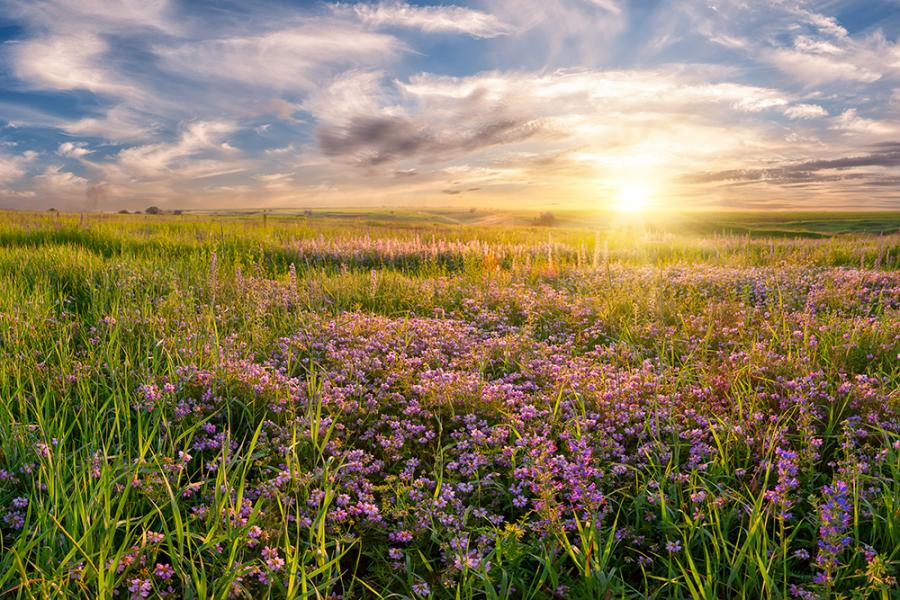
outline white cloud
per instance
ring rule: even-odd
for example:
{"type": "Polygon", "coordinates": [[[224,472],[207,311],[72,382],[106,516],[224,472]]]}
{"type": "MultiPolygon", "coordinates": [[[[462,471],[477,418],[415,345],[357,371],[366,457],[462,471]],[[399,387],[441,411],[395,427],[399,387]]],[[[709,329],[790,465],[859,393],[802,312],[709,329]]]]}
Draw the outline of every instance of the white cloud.
{"type": "Polygon", "coordinates": [[[72,135],[96,137],[119,143],[146,139],[153,134],[157,126],[155,122],[162,117],[133,110],[123,103],[111,107],[104,111],[102,115],[94,117],[87,117],[63,123],[59,126],[67,133],[72,135]]]}
{"type": "Polygon", "coordinates": [[[377,71],[354,71],[342,72],[320,90],[310,95],[301,106],[303,110],[314,115],[319,120],[337,121],[364,114],[377,114],[387,110],[392,101],[387,91],[382,86],[384,73],[377,71]]]}
{"type": "Polygon", "coordinates": [[[810,9],[815,3],[799,2],[747,2],[743,0],[719,0],[714,5],[701,0],[685,0],[679,3],[674,15],[688,18],[682,25],[692,27],[711,42],[740,51],[752,63],[773,66],[791,78],[788,85],[800,84],[811,87],[842,83],[871,84],[900,73],[896,63],[900,45],[890,42],[876,27],[859,34],[852,34],[833,17],[810,9]]]}
{"type": "MultiPolygon", "coordinates": [[[[317,88],[329,74],[342,69],[380,64],[397,56],[406,47],[394,37],[333,23],[311,23],[311,24],[283,29],[256,36],[230,37],[191,42],[171,47],[158,46],[155,50],[167,68],[180,75],[186,75],[198,82],[223,81],[238,82],[252,87],[256,95],[263,89],[286,92],[305,92],[317,88]]],[[[231,94],[239,94],[240,90],[232,89],[231,94]]]]}
{"type": "Polygon", "coordinates": [[[169,0],[117,0],[113,11],[107,0],[35,0],[28,2],[11,2],[7,9],[11,15],[54,31],[76,31],[87,27],[112,31],[145,31],[149,29],[166,32],[172,32],[180,29],[178,22],[171,13],[174,8],[169,0]]]}
{"type": "Polygon", "coordinates": [[[620,15],[622,12],[622,10],[618,3],[614,0],[586,0],[586,1],[603,9],[615,15],[620,15]]]}
{"type": "Polygon", "coordinates": [[[87,179],[65,170],[62,165],[48,165],[43,172],[32,179],[32,186],[37,195],[44,198],[52,198],[63,206],[80,208],[84,205],[88,183],[87,179]]]}
{"type": "Polygon", "coordinates": [[[845,53],[844,49],[827,40],[816,39],[805,36],[799,36],[794,41],[794,47],[801,52],[808,52],[817,54],[821,54],[837,56],[845,53]]]}
{"type": "Polygon", "coordinates": [[[43,173],[35,177],[35,180],[43,181],[55,188],[76,186],[86,184],[87,180],[79,176],[67,171],[60,165],[53,165],[47,167],[43,173]]]}
{"type": "Polygon", "coordinates": [[[811,119],[813,118],[827,116],[828,112],[821,106],[813,104],[799,104],[788,107],[783,113],[790,119],[811,119]]]}
{"type": "Polygon", "coordinates": [[[134,35],[150,31],[157,33],[174,34],[182,28],[170,15],[170,3],[166,0],[120,0],[113,10],[106,1],[98,0],[36,0],[32,2],[10,4],[8,14],[17,17],[27,24],[34,34],[28,40],[12,43],[8,49],[16,76],[36,88],[62,90],[82,89],[101,94],[130,97],[141,92],[140,86],[117,68],[116,54],[107,38],[113,36],[134,35]]]}
{"type": "Polygon", "coordinates": [[[18,155],[11,155],[0,151],[0,184],[8,184],[16,181],[25,176],[29,164],[33,163],[37,159],[38,155],[35,151],[30,150],[18,155]]]}
{"type": "Polygon", "coordinates": [[[616,45],[628,28],[628,16],[624,10],[609,10],[628,3],[607,1],[597,2],[589,0],[491,0],[487,4],[496,17],[510,26],[514,34],[500,38],[490,51],[491,62],[495,64],[513,64],[515,69],[582,67],[602,67],[609,60],[616,45]]]}
{"type": "MultiPolygon", "coordinates": [[[[704,74],[687,68],[661,70],[602,71],[589,69],[514,73],[495,71],[464,77],[419,74],[406,81],[387,82],[374,72],[339,78],[304,105],[318,122],[317,139],[321,152],[341,165],[349,162],[380,171],[396,180],[395,172],[417,167],[422,177],[431,165],[466,162],[470,166],[504,153],[538,149],[541,154],[564,152],[576,146],[584,160],[568,161],[564,171],[556,158],[557,171],[550,182],[565,175],[585,180],[641,166],[662,171],[705,158],[711,160],[771,152],[773,147],[783,146],[783,135],[755,124],[742,124],[741,120],[770,109],[783,109],[793,98],[774,89],[727,82],[710,84],[704,74]]],[[[527,181],[509,170],[506,185],[522,185],[527,181]]],[[[528,163],[529,178],[542,170],[537,160],[528,163]]]]}
{"type": "Polygon", "coordinates": [[[412,77],[408,83],[397,83],[403,93],[415,98],[425,106],[432,108],[448,107],[448,103],[463,105],[466,100],[479,100],[488,106],[518,107],[532,114],[594,114],[604,118],[614,111],[637,114],[646,113],[675,113],[700,105],[744,112],[756,112],[785,105],[789,100],[776,89],[733,83],[709,83],[702,77],[686,72],[659,70],[608,71],[582,69],[557,71],[548,74],[491,72],[465,78],[422,75],[412,77]]]}
{"type": "Polygon", "coordinates": [[[86,144],[79,142],[65,142],[60,144],[57,150],[58,155],[74,158],[80,158],[92,153],[92,151],[86,148],[86,144]]]}
{"type": "Polygon", "coordinates": [[[833,119],[831,128],[851,133],[862,134],[870,134],[876,136],[888,136],[900,134],[900,126],[895,122],[887,122],[863,117],[859,115],[857,109],[853,108],[846,110],[842,113],[833,119]]]}
{"type": "Polygon", "coordinates": [[[717,33],[713,33],[709,35],[710,41],[725,47],[733,49],[744,49],[748,47],[749,43],[747,40],[737,37],[725,34],[717,33]]]}
{"type": "Polygon", "coordinates": [[[242,25],[224,20],[198,28],[191,20],[179,18],[178,9],[166,0],[122,0],[113,11],[101,0],[40,0],[10,6],[10,12],[25,23],[29,36],[3,48],[17,80],[28,88],[59,91],[84,90],[97,94],[100,106],[80,117],[66,121],[50,115],[35,115],[72,135],[97,137],[118,143],[150,140],[179,122],[192,119],[233,118],[270,113],[290,122],[302,96],[336,73],[349,68],[381,66],[396,59],[408,48],[394,36],[366,30],[359,23],[308,16],[299,20],[296,13],[255,15],[253,24],[242,25]],[[122,40],[128,39],[127,51],[122,53],[122,40]]]}
{"type": "Polygon", "coordinates": [[[236,128],[231,122],[199,121],[187,124],[182,131],[178,140],[172,143],[160,143],[131,147],[120,151],[116,157],[116,161],[107,171],[107,177],[119,180],[174,178],[184,179],[203,178],[236,171],[244,168],[232,161],[240,154],[225,141],[228,135],[234,132],[236,128]]]}
{"type": "Polygon", "coordinates": [[[25,172],[20,161],[17,157],[12,157],[0,155],[0,184],[5,184],[16,180],[23,176],[25,172]]]}
{"type": "Polygon", "coordinates": [[[810,85],[818,85],[826,83],[844,81],[863,83],[871,83],[880,79],[882,75],[878,72],[868,67],[856,64],[847,60],[838,59],[828,55],[809,53],[792,49],[781,48],[767,51],[762,54],[764,59],[785,73],[794,77],[810,85]]]}
{"type": "Polygon", "coordinates": [[[11,50],[13,67],[18,77],[41,89],[68,90],[81,89],[93,92],[120,95],[131,93],[134,89],[111,76],[109,70],[101,66],[102,58],[109,49],[107,43],[95,35],[87,34],[77,34],[64,36],[50,36],[13,44],[11,50]]]}
{"type": "MultiPolygon", "coordinates": [[[[338,15],[353,15],[366,24],[373,27],[403,27],[419,29],[429,33],[456,33],[465,34],[478,38],[490,38],[506,35],[512,32],[512,28],[491,14],[459,6],[415,6],[401,2],[381,2],[376,4],[334,4],[333,9],[338,15]]],[[[615,6],[610,0],[594,0],[598,2],[604,2],[615,6]]]]}

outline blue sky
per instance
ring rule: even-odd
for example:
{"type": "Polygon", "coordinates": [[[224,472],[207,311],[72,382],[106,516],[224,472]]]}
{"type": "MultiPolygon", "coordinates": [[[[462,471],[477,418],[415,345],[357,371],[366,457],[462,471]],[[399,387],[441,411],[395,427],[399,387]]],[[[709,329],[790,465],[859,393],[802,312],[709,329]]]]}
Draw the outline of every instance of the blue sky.
{"type": "Polygon", "coordinates": [[[0,1],[0,207],[108,210],[145,208],[383,206],[603,207],[636,198],[660,207],[801,208],[900,208],[900,0],[795,2],[756,0],[488,0],[477,2],[349,2],[120,0],[0,1]]]}

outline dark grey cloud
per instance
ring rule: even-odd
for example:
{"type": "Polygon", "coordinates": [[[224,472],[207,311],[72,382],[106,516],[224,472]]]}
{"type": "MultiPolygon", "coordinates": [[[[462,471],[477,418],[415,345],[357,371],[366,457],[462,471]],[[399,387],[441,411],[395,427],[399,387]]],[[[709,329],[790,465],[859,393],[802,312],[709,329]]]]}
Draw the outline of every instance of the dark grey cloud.
{"type": "Polygon", "coordinates": [[[454,131],[446,130],[434,130],[407,117],[374,115],[354,117],[344,124],[322,124],[317,128],[316,139],[323,153],[328,156],[346,158],[365,166],[375,166],[400,160],[415,158],[427,162],[442,160],[497,145],[521,142],[540,134],[544,129],[540,121],[499,116],[494,120],[483,122],[473,127],[454,131]]]}
{"type": "Polygon", "coordinates": [[[370,166],[378,165],[395,159],[415,156],[427,145],[431,144],[431,135],[426,128],[417,125],[410,120],[401,117],[387,116],[362,116],[353,118],[346,126],[322,126],[315,132],[321,150],[328,156],[349,156],[358,157],[360,161],[370,166]]]}
{"type": "Polygon", "coordinates": [[[821,171],[837,171],[865,167],[900,167],[900,143],[889,142],[873,145],[870,152],[833,159],[818,159],[781,165],[768,168],[740,169],[695,173],[684,177],[683,182],[700,184],[713,183],[729,183],[737,185],[760,182],[764,182],[788,185],[793,183],[871,179],[872,185],[881,180],[894,180],[896,177],[880,177],[876,174],[850,173],[822,174],[821,171]]]}

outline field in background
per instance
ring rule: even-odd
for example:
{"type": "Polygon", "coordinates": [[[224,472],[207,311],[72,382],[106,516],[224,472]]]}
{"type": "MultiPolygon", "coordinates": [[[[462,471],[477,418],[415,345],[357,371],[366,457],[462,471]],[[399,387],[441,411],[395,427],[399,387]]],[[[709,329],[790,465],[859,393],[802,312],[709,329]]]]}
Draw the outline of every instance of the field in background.
{"type": "MultiPolygon", "coordinates": [[[[641,228],[657,232],[708,234],[718,233],[747,234],[756,236],[815,237],[851,232],[881,234],[900,232],[900,212],[870,211],[866,212],[758,211],[652,211],[640,216],[624,216],[618,212],[596,211],[556,210],[551,212],[555,219],[555,227],[608,231],[632,227],[637,223],[641,228]]],[[[541,214],[533,210],[458,209],[418,210],[385,208],[381,209],[284,209],[262,210],[202,211],[186,213],[195,216],[211,216],[244,219],[262,219],[264,214],[272,218],[301,218],[312,220],[359,222],[417,226],[437,225],[502,226],[532,226],[541,214]]]]}
{"type": "Polygon", "coordinates": [[[30,596],[404,598],[896,598],[900,535],[900,213],[692,213],[635,217],[555,212],[553,227],[528,226],[539,214],[483,211],[384,211],[299,214],[137,215],[0,214],[0,595],[30,596]]]}

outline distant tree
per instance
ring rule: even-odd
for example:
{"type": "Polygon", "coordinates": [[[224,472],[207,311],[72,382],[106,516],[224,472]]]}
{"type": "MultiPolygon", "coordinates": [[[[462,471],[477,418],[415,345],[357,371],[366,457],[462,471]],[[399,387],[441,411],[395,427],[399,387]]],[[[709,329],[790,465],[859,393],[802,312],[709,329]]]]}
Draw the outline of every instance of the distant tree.
{"type": "Polygon", "coordinates": [[[183,213],[184,212],[180,209],[176,209],[172,211],[173,216],[174,215],[182,215],[183,213]]]}
{"type": "Polygon", "coordinates": [[[551,212],[543,212],[534,220],[534,224],[538,226],[553,226],[556,221],[555,215],[551,212]]]}
{"type": "Polygon", "coordinates": [[[311,217],[313,215],[313,211],[310,209],[305,209],[304,211],[304,215],[307,217],[311,217]]]}
{"type": "Polygon", "coordinates": [[[58,212],[56,208],[52,208],[52,207],[48,209],[48,212],[58,212]]]}
{"type": "Polygon", "coordinates": [[[118,214],[130,214],[128,210],[127,209],[123,209],[119,211],[118,210],[118,214]]]}
{"type": "Polygon", "coordinates": [[[159,207],[155,206],[149,206],[145,211],[146,214],[155,215],[161,214],[163,212],[162,211],[159,207]]]}
{"type": "Polygon", "coordinates": [[[475,214],[476,213],[476,209],[475,207],[471,207],[469,210],[470,215],[471,214],[475,214]]]}

